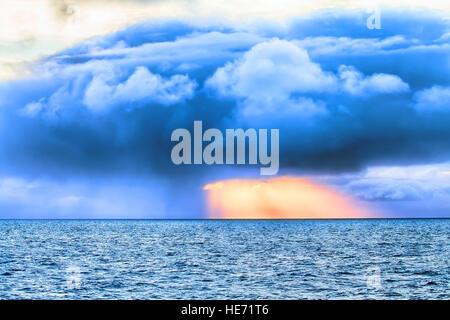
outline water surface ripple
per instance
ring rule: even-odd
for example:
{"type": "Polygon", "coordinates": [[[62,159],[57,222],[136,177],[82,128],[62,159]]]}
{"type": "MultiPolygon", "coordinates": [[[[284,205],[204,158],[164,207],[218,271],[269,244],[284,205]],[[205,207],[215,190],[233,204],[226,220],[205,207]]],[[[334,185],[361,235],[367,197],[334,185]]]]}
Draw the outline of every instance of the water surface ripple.
{"type": "Polygon", "coordinates": [[[202,221],[102,220],[0,220],[0,299],[368,299],[450,299],[450,220],[434,220],[340,220],[318,221],[202,221]]]}

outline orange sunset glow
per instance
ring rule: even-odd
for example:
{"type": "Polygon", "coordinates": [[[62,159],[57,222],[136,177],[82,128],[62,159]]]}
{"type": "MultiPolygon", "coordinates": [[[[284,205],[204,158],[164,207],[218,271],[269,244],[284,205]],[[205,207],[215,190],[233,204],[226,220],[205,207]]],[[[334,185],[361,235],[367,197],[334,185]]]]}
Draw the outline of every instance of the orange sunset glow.
{"type": "Polygon", "coordinates": [[[321,219],[344,218],[372,218],[377,217],[369,209],[365,208],[356,201],[328,187],[317,184],[303,178],[287,177],[282,177],[267,180],[249,179],[237,179],[218,182],[206,185],[203,189],[208,193],[207,199],[208,203],[208,218],[217,219],[321,219]]]}

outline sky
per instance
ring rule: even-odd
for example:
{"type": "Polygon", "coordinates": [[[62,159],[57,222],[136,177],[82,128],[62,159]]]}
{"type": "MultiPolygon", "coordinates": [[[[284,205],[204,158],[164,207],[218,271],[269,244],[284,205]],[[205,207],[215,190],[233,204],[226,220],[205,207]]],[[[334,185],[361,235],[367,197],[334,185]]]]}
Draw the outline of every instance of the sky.
{"type": "Polygon", "coordinates": [[[283,5],[270,1],[256,1],[243,5],[238,1],[100,1],[1,1],[0,27],[0,218],[219,218],[270,217],[282,218],[367,217],[450,217],[450,7],[443,1],[315,1],[284,1],[283,5]],[[280,130],[280,170],[277,177],[262,178],[256,166],[176,166],[170,161],[171,133],[175,128],[192,128],[194,120],[202,120],[205,128],[276,128],[280,130]],[[368,28],[367,21],[374,12],[372,8],[379,8],[381,29],[368,28]],[[312,194],[305,202],[298,200],[297,195],[312,194]]]}

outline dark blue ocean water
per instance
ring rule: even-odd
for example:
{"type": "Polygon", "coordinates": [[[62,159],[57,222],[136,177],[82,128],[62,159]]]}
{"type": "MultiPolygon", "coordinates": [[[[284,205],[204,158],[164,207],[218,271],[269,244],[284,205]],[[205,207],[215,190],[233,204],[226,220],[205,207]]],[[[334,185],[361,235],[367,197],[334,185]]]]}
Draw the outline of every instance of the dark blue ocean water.
{"type": "Polygon", "coordinates": [[[20,220],[2,220],[0,224],[0,298],[5,299],[182,299],[334,299],[338,298],[361,299],[369,298],[408,299],[428,298],[435,299],[450,299],[450,220],[352,220],[318,221],[156,221],[66,220],[58,221],[20,220]]]}

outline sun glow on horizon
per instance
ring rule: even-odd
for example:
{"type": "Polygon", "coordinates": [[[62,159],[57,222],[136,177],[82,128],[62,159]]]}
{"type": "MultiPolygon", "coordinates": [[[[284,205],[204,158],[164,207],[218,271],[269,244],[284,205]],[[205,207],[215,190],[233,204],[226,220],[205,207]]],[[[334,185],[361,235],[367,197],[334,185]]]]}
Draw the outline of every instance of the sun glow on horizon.
{"type": "Polygon", "coordinates": [[[315,219],[350,218],[375,218],[376,216],[373,212],[356,201],[328,187],[317,184],[303,178],[287,177],[280,177],[267,180],[249,179],[238,179],[223,181],[205,185],[203,189],[208,192],[208,218],[217,219],[315,219]]]}

